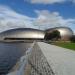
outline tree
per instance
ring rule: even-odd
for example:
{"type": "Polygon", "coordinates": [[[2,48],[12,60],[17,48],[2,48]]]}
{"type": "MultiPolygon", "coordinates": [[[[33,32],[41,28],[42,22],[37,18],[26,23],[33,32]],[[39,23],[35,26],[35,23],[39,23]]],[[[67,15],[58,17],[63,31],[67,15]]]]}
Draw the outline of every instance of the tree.
{"type": "Polygon", "coordinates": [[[57,40],[61,38],[60,33],[58,30],[54,30],[51,32],[46,34],[46,40],[57,40]]]}
{"type": "Polygon", "coordinates": [[[70,39],[71,42],[75,42],[75,35],[73,35],[70,39]]]}

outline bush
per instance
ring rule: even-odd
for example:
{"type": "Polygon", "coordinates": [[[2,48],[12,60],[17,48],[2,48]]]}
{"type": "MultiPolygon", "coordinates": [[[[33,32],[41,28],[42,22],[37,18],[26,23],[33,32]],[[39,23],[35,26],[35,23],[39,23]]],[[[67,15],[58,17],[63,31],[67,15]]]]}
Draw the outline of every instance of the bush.
{"type": "Polygon", "coordinates": [[[61,38],[60,33],[59,31],[55,30],[50,33],[46,34],[46,38],[44,39],[49,40],[55,40],[56,41],[61,38]]]}
{"type": "Polygon", "coordinates": [[[71,37],[70,40],[70,41],[75,43],[75,35],[71,37]]]}

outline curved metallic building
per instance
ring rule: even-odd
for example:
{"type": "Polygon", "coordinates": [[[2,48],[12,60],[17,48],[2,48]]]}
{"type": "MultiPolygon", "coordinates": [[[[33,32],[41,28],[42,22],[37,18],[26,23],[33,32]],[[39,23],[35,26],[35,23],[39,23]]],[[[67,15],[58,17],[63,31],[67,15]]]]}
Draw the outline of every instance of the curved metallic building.
{"type": "Polygon", "coordinates": [[[0,40],[7,40],[5,39],[10,40],[42,40],[48,37],[48,36],[45,35],[49,35],[49,38],[51,36],[50,33],[56,30],[60,32],[61,40],[71,40],[69,39],[73,36],[73,32],[70,28],[66,27],[54,27],[56,28],[52,28],[45,30],[46,31],[36,29],[28,28],[20,28],[8,30],[1,33],[0,34],[0,40]]]}
{"type": "MultiPolygon", "coordinates": [[[[49,34],[53,31],[56,30],[60,32],[61,41],[62,40],[71,40],[69,39],[73,36],[73,32],[70,28],[66,27],[57,27],[55,28],[51,28],[46,30],[46,34],[50,35],[49,34]]],[[[46,36],[45,35],[45,37],[46,37],[46,36]]]]}
{"type": "Polygon", "coordinates": [[[4,40],[8,39],[15,40],[23,40],[28,39],[29,40],[33,39],[40,40],[44,39],[45,34],[44,31],[30,28],[16,28],[18,29],[13,29],[5,31],[0,34],[0,40],[4,40]]]}

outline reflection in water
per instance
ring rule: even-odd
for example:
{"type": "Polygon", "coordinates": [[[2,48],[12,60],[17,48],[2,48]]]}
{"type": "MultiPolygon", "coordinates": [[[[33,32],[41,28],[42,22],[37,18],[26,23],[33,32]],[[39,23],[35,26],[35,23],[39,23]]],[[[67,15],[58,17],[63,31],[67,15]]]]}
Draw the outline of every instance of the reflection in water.
{"type": "Polygon", "coordinates": [[[27,49],[31,44],[32,43],[23,43],[17,42],[19,43],[15,42],[17,43],[0,43],[0,75],[3,75],[7,73],[13,66],[13,65],[17,64],[16,63],[19,59],[25,52],[27,49]]]}

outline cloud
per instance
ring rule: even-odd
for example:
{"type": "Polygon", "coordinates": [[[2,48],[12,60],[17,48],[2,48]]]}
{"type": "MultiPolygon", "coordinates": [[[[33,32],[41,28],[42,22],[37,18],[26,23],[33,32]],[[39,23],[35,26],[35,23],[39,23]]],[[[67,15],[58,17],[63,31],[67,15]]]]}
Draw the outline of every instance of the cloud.
{"type": "Polygon", "coordinates": [[[61,16],[59,12],[50,12],[47,10],[38,11],[38,10],[35,11],[38,17],[34,18],[29,17],[25,15],[22,15],[16,12],[10,8],[6,6],[0,6],[0,32],[10,29],[15,28],[28,28],[26,27],[30,28],[34,28],[38,29],[36,28],[45,29],[54,27],[63,26],[67,26],[72,28],[73,30],[75,23],[75,19],[70,18],[66,19],[65,19],[61,16]]]}
{"type": "Polygon", "coordinates": [[[61,16],[60,15],[58,12],[50,12],[47,10],[44,10],[40,11],[34,11],[37,13],[38,17],[35,19],[34,24],[34,25],[39,27],[43,29],[52,28],[53,27],[64,26],[71,27],[72,28],[75,24],[75,19],[70,19],[72,18],[65,19],[61,16]]]}
{"type": "Polygon", "coordinates": [[[24,27],[22,28],[27,27],[34,27],[32,23],[34,19],[30,17],[23,15],[20,14],[16,12],[10,8],[6,6],[0,6],[0,32],[3,31],[13,28],[17,28],[21,27],[19,28],[24,27]]]}
{"type": "Polygon", "coordinates": [[[72,0],[73,3],[75,3],[75,0],[72,0]]]}
{"type": "Polygon", "coordinates": [[[34,4],[36,3],[36,4],[40,3],[38,4],[48,4],[61,3],[67,1],[65,0],[25,0],[23,1],[27,1],[34,4]]]}
{"type": "Polygon", "coordinates": [[[24,0],[26,3],[26,1],[33,4],[50,4],[59,3],[70,2],[75,3],[75,0],[24,0]]]}

